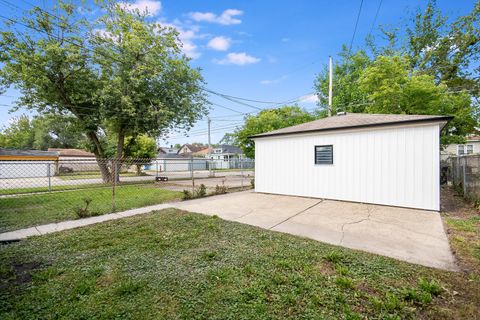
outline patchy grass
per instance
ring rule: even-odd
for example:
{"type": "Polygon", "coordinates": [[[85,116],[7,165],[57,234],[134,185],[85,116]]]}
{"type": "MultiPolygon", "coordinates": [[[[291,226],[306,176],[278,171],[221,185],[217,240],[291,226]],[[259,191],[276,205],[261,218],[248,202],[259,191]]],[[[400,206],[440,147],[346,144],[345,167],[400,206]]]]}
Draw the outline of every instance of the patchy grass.
{"type": "Polygon", "coordinates": [[[473,277],[480,278],[480,215],[479,211],[469,204],[461,197],[457,195],[453,189],[445,187],[442,191],[442,201],[443,205],[442,212],[443,219],[446,225],[448,234],[452,248],[458,259],[462,268],[473,277]]]}
{"type": "MultiPolygon", "coordinates": [[[[85,206],[85,199],[92,199],[88,208],[90,215],[99,215],[112,212],[112,187],[107,188],[92,188],[80,190],[74,190],[59,192],[24,195],[13,197],[0,198],[0,232],[4,232],[46,223],[56,222],[71,219],[77,218],[75,211],[85,206]]],[[[116,212],[133,208],[157,204],[176,199],[180,199],[181,193],[167,190],[161,189],[152,184],[143,184],[139,185],[123,185],[116,188],[116,212]]]]}
{"type": "Polygon", "coordinates": [[[472,293],[480,287],[459,273],[445,272],[363,252],[333,246],[302,238],[174,209],[168,209],[159,212],[108,222],[79,229],[34,238],[0,247],[0,319],[60,318],[79,319],[141,318],[146,319],[276,319],[280,318],[351,319],[462,319],[474,319],[479,313],[477,296],[472,293]]]}

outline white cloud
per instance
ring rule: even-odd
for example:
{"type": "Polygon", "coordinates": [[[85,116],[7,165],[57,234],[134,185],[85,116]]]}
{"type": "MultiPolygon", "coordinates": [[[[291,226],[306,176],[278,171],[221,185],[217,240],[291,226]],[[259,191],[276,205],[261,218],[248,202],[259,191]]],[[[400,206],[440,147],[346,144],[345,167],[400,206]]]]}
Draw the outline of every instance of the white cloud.
{"type": "Polygon", "coordinates": [[[262,80],[261,79],[260,84],[265,85],[269,85],[278,83],[288,78],[286,77],[288,76],[284,75],[276,79],[266,80],[262,80]]]}
{"type": "Polygon", "coordinates": [[[304,96],[299,99],[300,102],[309,103],[317,103],[319,100],[318,96],[315,94],[309,94],[304,96]]]}
{"type": "Polygon", "coordinates": [[[214,50],[220,51],[224,51],[228,50],[231,44],[231,40],[232,39],[221,36],[218,36],[213,38],[208,42],[207,47],[208,47],[214,50]]]}
{"type": "Polygon", "coordinates": [[[245,65],[257,63],[261,60],[260,59],[249,55],[244,52],[240,53],[229,53],[224,59],[218,60],[214,60],[215,63],[223,65],[233,64],[242,66],[245,65]]]}
{"type": "Polygon", "coordinates": [[[192,19],[198,22],[205,22],[216,23],[224,25],[229,25],[240,24],[241,20],[235,17],[243,14],[243,11],[236,9],[228,9],[224,11],[219,15],[217,15],[211,12],[192,12],[189,14],[192,19]]]}
{"type": "Polygon", "coordinates": [[[287,37],[283,38],[280,40],[283,42],[289,42],[290,40],[290,38],[285,38],[287,37]]]}
{"type": "Polygon", "coordinates": [[[137,0],[131,3],[127,2],[119,2],[120,6],[125,9],[130,10],[134,10],[138,9],[139,11],[143,13],[148,12],[149,15],[154,16],[158,14],[161,10],[162,6],[160,1],[148,0],[137,0]]]}

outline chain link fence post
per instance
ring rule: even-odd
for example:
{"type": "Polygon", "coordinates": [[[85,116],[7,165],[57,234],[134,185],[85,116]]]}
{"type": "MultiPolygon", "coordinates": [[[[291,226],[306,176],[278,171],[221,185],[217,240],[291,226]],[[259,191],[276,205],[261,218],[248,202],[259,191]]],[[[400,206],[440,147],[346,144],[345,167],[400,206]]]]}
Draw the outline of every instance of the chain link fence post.
{"type": "Polygon", "coordinates": [[[193,163],[194,164],[193,156],[190,160],[190,169],[191,173],[192,187],[192,197],[195,193],[195,188],[194,173],[193,163]]]}
{"type": "Polygon", "coordinates": [[[462,157],[463,163],[462,169],[463,179],[463,192],[464,198],[467,194],[467,187],[466,168],[466,157],[462,157]]]}
{"type": "Polygon", "coordinates": [[[243,191],[244,187],[244,177],[243,162],[241,158],[238,160],[240,161],[241,175],[241,188],[243,191]]]}
{"type": "Polygon", "coordinates": [[[51,192],[51,166],[50,168],[51,164],[49,163],[47,163],[47,168],[48,184],[48,191],[51,192]]]}
{"type": "Polygon", "coordinates": [[[116,186],[116,178],[117,164],[114,158],[111,161],[111,170],[112,192],[112,212],[115,212],[116,210],[116,200],[115,196],[116,186]]]}

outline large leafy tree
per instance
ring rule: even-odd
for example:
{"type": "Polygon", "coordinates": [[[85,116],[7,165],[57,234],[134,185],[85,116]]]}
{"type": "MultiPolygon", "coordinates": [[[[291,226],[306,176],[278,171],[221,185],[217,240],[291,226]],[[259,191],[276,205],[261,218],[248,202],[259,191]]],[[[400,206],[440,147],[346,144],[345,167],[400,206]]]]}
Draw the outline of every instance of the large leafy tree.
{"type": "Polygon", "coordinates": [[[111,181],[110,169],[102,159],[106,157],[107,135],[115,136],[117,140],[116,157],[120,158],[124,155],[125,137],[143,134],[155,135],[172,128],[188,130],[194,122],[206,113],[205,100],[201,86],[203,80],[198,70],[190,68],[187,58],[180,51],[181,45],[175,30],[151,23],[139,11],[131,12],[112,2],[99,2],[104,16],[94,23],[77,16],[78,11],[73,4],[59,1],[54,16],[36,7],[24,16],[21,27],[13,27],[14,21],[0,35],[0,85],[4,87],[15,86],[21,94],[18,104],[42,113],[74,116],[89,142],[91,149],[97,157],[104,181],[111,181]]]}
{"type": "Polygon", "coordinates": [[[410,64],[407,57],[397,56],[379,56],[372,65],[366,68],[358,82],[359,88],[365,93],[370,103],[364,110],[369,113],[418,114],[449,115],[456,116],[442,133],[442,144],[457,143],[463,141],[465,135],[475,130],[476,121],[473,116],[472,106],[470,96],[465,93],[450,93],[448,87],[442,83],[437,84],[433,76],[422,74],[409,69],[410,64]]]}
{"type": "Polygon", "coordinates": [[[30,120],[27,115],[23,115],[13,119],[8,127],[4,128],[0,133],[0,147],[5,148],[25,149],[29,149],[33,148],[34,139],[34,129],[32,124],[30,120]]]}
{"type": "Polygon", "coordinates": [[[255,158],[255,149],[254,142],[249,137],[253,135],[270,131],[315,120],[315,116],[297,106],[282,106],[284,107],[273,109],[266,109],[255,115],[249,115],[245,117],[245,122],[243,126],[237,129],[234,133],[235,140],[248,158],[255,158]]]}
{"type": "Polygon", "coordinates": [[[9,125],[0,131],[0,147],[6,148],[25,149],[36,149],[45,150],[49,148],[81,148],[86,142],[85,136],[80,128],[79,128],[75,118],[71,116],[64,116],[60,117],[49,114],[48,115],[36,116],[32,119],[25,115],[13,119],[9,125]]]}

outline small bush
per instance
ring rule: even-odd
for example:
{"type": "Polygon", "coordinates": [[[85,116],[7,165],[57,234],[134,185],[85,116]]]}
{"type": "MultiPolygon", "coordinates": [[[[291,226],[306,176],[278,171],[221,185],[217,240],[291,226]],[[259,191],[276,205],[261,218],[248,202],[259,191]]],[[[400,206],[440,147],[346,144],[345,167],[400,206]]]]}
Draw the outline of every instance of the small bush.
{"type": "Polygon", "coordinates": [[[432,301],[432,297],[430,293],[424,292],[420,292],[416,290],[413,288],[407,288],[403,290],[402,291],[404,300],[407,301],[422,305],[430,303],[432,301]]]}
{"type": "Polygon", "coordinates": [[[193,198],[192,194],[189,190],[185,190],[184,188],[182,196],[183,201],[184,200],[188,200],[193,198]]]}
{"type": "Polygon", "coordinates": [[[227,193],[227,189],[225,185],[219,186],[220,185],[216,185],[214,194],[216,195],[225,194],[227,193]]]}
{"type": "Polygon", "coordinates": [[[250,181],[251,186],[254,190],[255,186],[255,180],[253,177],[250,181]]]}
{"type": "Polygon", "coordinates": [[[387,292],[385,296],[385,300],[384,301],[383,306],[386,311],[391,312],[395,310],[399,310],[403,308],[403,306],[402,302],[395,293],[387,292]]]}
{"type": "Polygon", "coordinates": [[[354,287],[354,283],[353,283],[352,279],[346,277],[340,276],[335,279],[335,283],[340,287],[347,289],[351,289],[354,287]]]}
{"type": "Polygon", "coordinates": [[[335,268],[337,272],[341,275],[345,276],[349,274],[349,269],[346,267],[339,265],[337,265],[336,268],[335,268]]]}
{"type": "Polygon", "coordinates": [[[196,191],[196,197],[205,197],[207,194],[207,189],[205,185],[203,184],[202,183],[196,191]]]}
{"type": "Polygon", "coordinates": [[[341,262],[343,259],[343,257],[341,253],[337,251],[331,251],[323,258],[328,261],[336,264],[337,263],[341,262]]]}
{"type": "Polygon", "coordinates": [[[91,216],[91,214],[88,209],[89,206],[92,201],[92,199],[90,198],[84,198],[83,200],[85,204],[85,206],[84,208],[80,207],[75,209],[75,212],[78,218],[85,218],[91,216]]]}
{"type": "Polygon", "coordinates": [[[430,294],[433,296],[438,296],[442,291],[443,290],[441,286],[434,280],[429,281],[425,279],[421,278],[420,278],[418,283],[420,288],[422,291],[430,294]]]}

